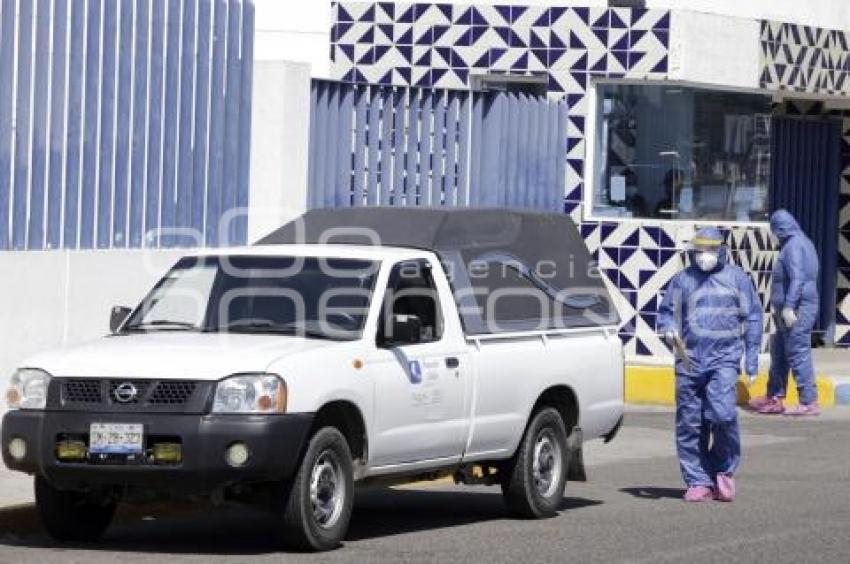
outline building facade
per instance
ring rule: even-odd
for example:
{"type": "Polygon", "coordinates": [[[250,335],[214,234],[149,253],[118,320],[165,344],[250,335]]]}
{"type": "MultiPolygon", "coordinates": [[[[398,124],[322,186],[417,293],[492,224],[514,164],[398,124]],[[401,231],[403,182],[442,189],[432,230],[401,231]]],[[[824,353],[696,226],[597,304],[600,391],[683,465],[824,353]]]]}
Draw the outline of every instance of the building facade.
{"type": "MultiPolygon", "coordinates": [[[[566,101],[568,112],[563,208],[575,220],[615,295],[622,320],[621,334],[628,356],[665,356],[668,351],[655,333],[656,312],[667,283],[683,264],[682,248],[701,224],[721,225],[726,231],[732,259],[752,275],[766,310],[771,271],[777,248],[766,223],[771,209],[785,206],[801,217],[822,251],[824,308],[820,326],[827,341],[850,347],[850,122],[843,118],[850,86],[850,33],[787,22],[706,14],[681,10],[587,6],[342,2],[332,5],[331,77],[348,82],[450,89],[487,88],[506,89],[566,101]]],[[[766,316],[766,332],[772,329],[771,316],[766,316]]]]}

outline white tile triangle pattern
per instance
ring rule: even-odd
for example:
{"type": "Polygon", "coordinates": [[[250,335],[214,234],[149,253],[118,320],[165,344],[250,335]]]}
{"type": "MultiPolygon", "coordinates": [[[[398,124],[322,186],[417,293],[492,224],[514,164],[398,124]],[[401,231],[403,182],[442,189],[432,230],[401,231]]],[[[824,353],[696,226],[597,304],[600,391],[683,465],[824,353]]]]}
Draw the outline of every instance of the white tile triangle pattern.
{"type": "Polygon", "coordinates": [[[834,95],[850,95],[850,32],[776,21],[762,20],[760,40],[761,54],[761,66],[760,85],[765,88],[790,90],[800,92],[834,95]]]}

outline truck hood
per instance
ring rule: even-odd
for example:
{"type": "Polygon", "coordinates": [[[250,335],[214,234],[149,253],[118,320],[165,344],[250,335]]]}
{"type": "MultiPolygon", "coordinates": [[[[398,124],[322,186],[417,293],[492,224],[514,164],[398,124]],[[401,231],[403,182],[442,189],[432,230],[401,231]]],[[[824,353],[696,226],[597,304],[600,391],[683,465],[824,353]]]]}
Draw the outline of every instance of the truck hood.
{"type": "Polygon", "coordinates": [[[214,380],[236,373],[265,371],[273,362],[285,357],[321,347],[334,347],[344,343],[324,340],[308,339],[294,336],[167,332],[104,337],[94,341],[37,355],[26,360],[19,366],[43,369],[55,377],[104,377],[166,379],[214,380]]]}

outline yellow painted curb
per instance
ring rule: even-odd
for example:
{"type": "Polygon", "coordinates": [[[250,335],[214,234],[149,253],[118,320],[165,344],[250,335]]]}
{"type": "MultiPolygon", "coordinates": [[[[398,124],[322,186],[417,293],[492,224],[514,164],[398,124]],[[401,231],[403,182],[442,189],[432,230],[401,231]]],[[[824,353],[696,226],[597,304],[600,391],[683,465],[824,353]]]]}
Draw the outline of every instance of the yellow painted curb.
{"type": "MultiPolygon", "coordinates": [[[[675,377],[673,367],[669,366],[654,366],[632,365],[626,367],[625,378],[625,402],[632,404],[675,405],[675,377]]],[[[767,373],[761,373],[751,389],[746,386],[746,380],[742,377],[738,384],[738,405],[744,405],[752,397],[764,395],[766,390],[767,373]]],[[[829,407],[835,405],[835,393],[833,381],[822,375],[816,377],[819,403],[822,407],[829,407]]],[[[798,401],[796,386],[791,375],[788,385],[788,391],[785,403],[789,405],[795,405],[798,401]]]]}

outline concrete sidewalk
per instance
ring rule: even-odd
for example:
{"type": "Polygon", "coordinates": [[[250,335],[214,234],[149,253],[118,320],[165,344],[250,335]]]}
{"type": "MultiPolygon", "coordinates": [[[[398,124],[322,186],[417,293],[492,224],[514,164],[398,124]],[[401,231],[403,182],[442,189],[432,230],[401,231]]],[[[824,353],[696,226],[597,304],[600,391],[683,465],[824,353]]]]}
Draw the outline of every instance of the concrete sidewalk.
{"type": "Polygon", "coordinates": [[[4,467],[0,467],[0,507],[9,507],[22,504],[30,503],[34,502],[33,479],[31,476],[17,472],[12,472],[4,467]]]}
{"type": "MultiPolygon", "coordinates": [[[[675,404],[675,377],[671,358],[666,364],[632,363],[627,364],[625,379],[625,398],[627,403],[642,405],[664,405],[671,406],[675,404]]],[[[836,405],[850,405],[850,349],[815,349],[813,353],[817,380],[819,402],[822,407],[828,407],[836,405]]],[[[751,397],[765,395],[769,362],[768,355],[762,355],[760,362],[760,375],[753,387],[748,387],[743,376],[738,385],[738,405],[745,405],[751,397]]],[[[795,405],[798,401],[796,387],[790,376],[786,404],[795,405]]]]}

